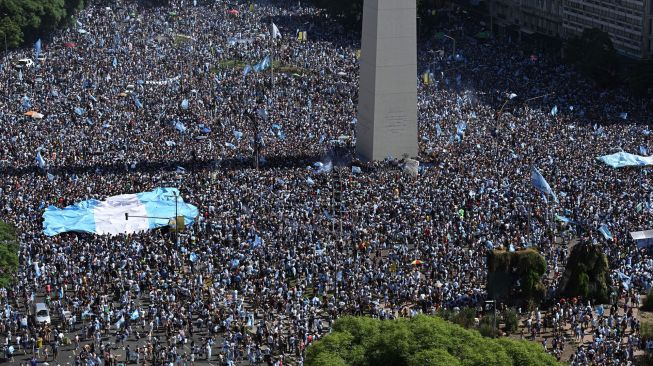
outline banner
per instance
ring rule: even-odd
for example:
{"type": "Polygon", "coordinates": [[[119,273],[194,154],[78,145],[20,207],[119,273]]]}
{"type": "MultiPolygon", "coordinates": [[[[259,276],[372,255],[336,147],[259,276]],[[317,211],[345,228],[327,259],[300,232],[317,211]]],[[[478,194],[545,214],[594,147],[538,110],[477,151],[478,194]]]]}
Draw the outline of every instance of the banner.
{"type": "Polygon", "coordinates": [[[174,218],[176,213],[184,218],[186,224],[191,225],[198,215],[198,210],[195,206],[185,203],[176,188],[158,188],[153,191],[133,194],[126,194],[109,197],[103,201],[93,199],[80,202],[62,209],[50,205],[45,211],[43,215],[44,220],[43,225],[45,235],[52,236],[65,232],[83,232],[104,235],[108,234],[113,235],[135,233],[162,227],[169,225],[169,219],[174,218]]]}

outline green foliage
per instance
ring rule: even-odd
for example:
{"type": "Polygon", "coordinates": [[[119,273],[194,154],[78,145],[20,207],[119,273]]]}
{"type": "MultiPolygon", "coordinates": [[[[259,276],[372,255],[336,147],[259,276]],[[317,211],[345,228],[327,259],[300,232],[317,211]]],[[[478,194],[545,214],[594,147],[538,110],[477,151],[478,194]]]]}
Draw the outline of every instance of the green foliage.
{"type": "Polygon", "coordinates": [[[542,256],[535,249],[527,249],[527,250],[512,252],[496,250],[490,252],[488,259],[488,293],[491,298],[508,303],[515,304],[519,302],[531,302],[537,304],[540,302],[544,295],[545,288],[542,282],[542,278],[546,270],[546,262],[542,256]]]}
{"type": "Polygon", "coordinates": [[[647,93],[653,86],[653,60],[646,60],[635,63],[626,68],[625,80],[634,91],[638,93],[647,93]]]}
{"type": "Polygon", "coordinates": [[[649,311],[653,311],[653,288],[651,288],[645,298],[642,305],[642,310],[649,311]]]}
{"type": "Polygon", "coordinates": [[[419,316],[412,318],[403,318],[391,321],[383,321],[376,319],[360,317],[343,317],[335,323],[333,332],[309,347],[306,359],[306,366],[339,365],[364,366],[381,365],[406,366],[430,365],[437,366],[451,365],[472,366],[490,365],[497,366],[528,365],[559,365],[552,356],[545,353],[538,345],[520,341],[505,339],[493,339],[482,337],[477,331],[467,330],[437,317],[419,316]]]}
{"type": "Polygon", "coordinates": [[[607,258],[599,246],[583,244],[577,244],[572,250],[566,267],[560,283],[560,295],[567,297],[580,297],[591,300],[596,303],[608,303],[611,290],[611,284],[607,258]]]}
{"type": "Polygon", "coordinates": [[[506,333],[511,333],[517,330],[518,328],[519,323],[519,319],[516,311],[512,309],[508,309],[504,312],[503,316],[504,324],[504,329],[506,333]]]}
{"type": "Polygon", "coordinates": [[[648,321],[644,321],[641,323],[640,334],[641,340],[645,342],[649,340],[653,340],[653,322],[648,321]]]}
{"type": "Polygon", "coordinates": [[[0,222],[0,287],[7,287],[14,281],[19,262],[18,256],[19,246],[18,242],[16,238],[15,231],[12,227],[1,221],[0,222]]]}
{"type": "Polygon", "coordinates": [[[0,3],[0,40],[3,44],[6,36],[6,43],[8,48],[15,48],[20,46],[25,43],[32,43],[38,38],[45,36],[59,27],[63,26],[69,22],[72,16],[82,9],[85,4],[84,0],[2,0],[0,3]]]}
{"type": "Polygon", "coordinates": [[[576,65],[582,73],[604,86],[608,86],[613,85],[619,81],[620,61],[608,34],[596,28],[584,30],[580,37],[573,38],[567,44],[565,50],[566,57],[568,61],[576,65]]]}
{"type": "Polygon", "coordinates": [[[643,355],[639,356],[635,358],[635,363],[633,363],[637,366],[648,366],[653,365],[653,352],[648,352],[643,355]]]}

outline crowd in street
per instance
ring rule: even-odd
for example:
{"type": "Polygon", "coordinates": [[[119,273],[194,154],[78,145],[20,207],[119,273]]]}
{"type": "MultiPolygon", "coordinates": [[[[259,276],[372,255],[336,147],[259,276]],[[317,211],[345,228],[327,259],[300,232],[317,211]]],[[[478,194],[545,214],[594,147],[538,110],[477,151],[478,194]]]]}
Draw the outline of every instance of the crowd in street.
{"type": "Polygon", "coordinates": [[[0,219],[16,226],[20,245],[20,266],[16,285],[0,292],[1,313],[0,328],[8,358],[69,362],[56,357],[63,347],[74,349],[75,365],[112,365],[127,359],[153,365],[187,365],[206,361],[219,364],[302,364],[307,346],[328,332],[336,318],[349,314],[392,318],[480,304],[486,299],[487,249],[497,248],[515,250],[536,245],[547,259],[547,299],[557,299],[556,288],[568,254],[565,237],[601,246],[607,255],[619,303],[599,313],[597,304],[560,302],[546,314],[535,311],[528,324],[529,336],[548,326],[560,331],[543,345],[557,356],[568,343],[565,325],[580,344],[570,361],[574,365],[622,365],[632,361],[635,350],[643,348],[638,339],[639,321],[633,312],[641,293],[653,284],[653,256],[630,240],[629,232],[651,229],[652,177],[648,168],[611,169],[595,158],[621,150],[636,153],[651,149],[649,104],[621,89],[601,90],[550,54],[524,49],[506,38],[481,41],[469,36],[484,28],[460,16],[442,24],[442,31],[458,38],[454,55],[448,38],[419,39],[418,54],[419,175],[406,174],[396,158],[370,164],[354,160],[360,35],[344,28],[320,10],[302,2],[274,0],[246,2],[171,0],[168,7],[146,8],[133,1],[99,2],[80,12],[73,26],[44,39],[39,61],[31,47],[3,54],[0,70],[0,219]],[[52,205],[64,207],[80,201],[151,190],[158,187],[175,187],[200,210],[198,219],[176,238],[167,229],[113,237],[70,232],[50,237],[43,234],[43,208],[52,205]],[[560,201],[546,200],[531,185],[532,166],[539,168],[560,201]],[[36,324],[32,315],[36,302],[45,302],[51,310],[52,325],[36,324]],[[269,55],[272,67],[245,72],[247,65],[257,65],[269,55]],[[37,65],[16,68],[15,61],[32,57],[37,65]],[[609,241],[596,229],[605,223],[614,237],[609,241]],[[583,225],[563,225],[555,215],[572,218],[583,225]],[[43,170],[35,160],[38,150],[47,164],[43,170]],[[307,39],[299,40],[296,33],[306,31],[307,39]],[[430,72],[429,82],[424,84],[423,72],[430,72]],[[281,35],[273,38],[272,22],[281,35]],[[34,110],[44,118],[25,115],[34,110]]]}

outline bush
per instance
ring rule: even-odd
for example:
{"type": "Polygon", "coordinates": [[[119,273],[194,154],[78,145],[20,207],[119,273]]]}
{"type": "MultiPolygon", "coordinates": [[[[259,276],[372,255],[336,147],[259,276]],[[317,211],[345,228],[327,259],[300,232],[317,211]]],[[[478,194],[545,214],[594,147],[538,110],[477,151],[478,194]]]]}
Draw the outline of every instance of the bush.
{"type": "Polygon", "coordinates": [[[424,365],[436,366],[453,365],[479,366],[484,365],[502,366],[523,365],[533,366],[560,365],[553,357],[545,353],[541,346],[531,343],[509,339],[492,339],[483,337],[477,331],[468,330],[439,318],[421,315],[417,317],[383,321],[376,319],[361,317],[344,317],[335,322],[333,332],[312,344],[308,349],[306,360],[306,366],[339,365],[364,366],[371,365],[413,366],[424,365]]]}
{"type": "Polygon", "coordinates": [[[507,309],[503,314],[505,327],[504,328],[505,332],[507,333],[511,333],[517,330],[518,329],[519,319],[517,314],[515,310],[511,309],[507,309]]]}
{"type": "Polygon", "coordinates": [[[645,342],[649,340],[653,340],[653,323],[651,322],[642,322],[641,325],[640,332],[640,336],[642,341],[645,342]]]}
{"type": "Polygon", "coordinates": [[[523,303],[533,302],[538,305],[544,296],[545,288],[541,280],[546,270],[546,262],[540,253],[533,249],[529,249],[513,252],[495,250],[489,253],[488,258],[488,273],[487,288],[490,298],[498,300],[505,303],[516,305],[523,303]]]}
{"type": "Polygon", "coordinates": [[[572,249],[563,275],[560,282],[560,295],[567,297],[580,297],[585,300],[589,299],[596,303],[608,303],[611,290],[611,283],[607,258],[602,251],[600,246],[596,246],[587,244],[578,244],[572,249]]]}
{"type": "Polygon", "coordinates": [[[653,286],[649,291],[644,300],[642,306],[642,310],[649,311],[653,311],[653,286]]]}
{"type": "Polygon", "coordinates": [[[0,222],[0,287],[8,287],[15,279],[15,274],[18,268],[19,261],[18,258],[19,245],[16,237],[14,228],[1,221],[0,222]]]}

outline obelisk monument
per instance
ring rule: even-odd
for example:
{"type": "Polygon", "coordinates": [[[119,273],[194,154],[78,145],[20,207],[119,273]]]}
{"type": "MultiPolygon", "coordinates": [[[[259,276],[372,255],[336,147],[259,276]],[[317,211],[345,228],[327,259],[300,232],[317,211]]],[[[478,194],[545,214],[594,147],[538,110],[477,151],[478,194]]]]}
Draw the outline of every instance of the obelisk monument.
{"type": "Polygon", "coordinates": [[[360,82],[356,146],[358,156],[365,160],[381,160],[390,156],[395,158],[414,157],[418,156],[417,121],[417,85],[416,0],[364,0],[362,36],[362,46],[360,62],[360,82]]]}

